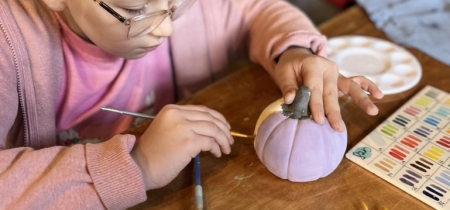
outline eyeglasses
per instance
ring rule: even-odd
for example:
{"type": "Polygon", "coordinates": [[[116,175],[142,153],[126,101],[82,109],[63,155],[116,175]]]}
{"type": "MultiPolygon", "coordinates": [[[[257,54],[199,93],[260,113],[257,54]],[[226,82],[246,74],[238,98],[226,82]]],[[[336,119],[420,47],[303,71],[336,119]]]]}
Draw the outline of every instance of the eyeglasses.
{"type": "Polygon", "coordinates": [[[166,17],[170,16],[171,20],[173,21],[180,17],[196,0],[175,0],[175,4],[167,10],[163,10],[136,16],[128,19],[114,11],[113,9],[101,0],[92,0],[97,3],[104,9],[125,25],[128,40],[129,39],[136,38],[150,33],[154,30],[163,22],[166,17]]]}

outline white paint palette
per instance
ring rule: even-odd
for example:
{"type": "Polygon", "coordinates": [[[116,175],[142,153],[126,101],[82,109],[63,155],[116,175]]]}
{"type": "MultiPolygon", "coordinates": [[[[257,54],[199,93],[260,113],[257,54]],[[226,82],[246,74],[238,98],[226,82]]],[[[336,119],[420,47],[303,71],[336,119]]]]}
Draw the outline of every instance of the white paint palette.
{"type": "Polygon", "coordinates": [[[381,91],[386,95],[399,93],[407,90],[415,86],[420,80],[422,76],[422,69],[420,64],[416,58],[407,50],[391,42],[376,38],[364,36],[341,36],[332,38],[328,42],[328,58],[332,61],[336,63],[341,74],[347,77],[358,76],[364,76],[377,84],[381,91]]]}
{"type": "Polygon", "coordinates": [[[346,158],[357,164],[404,191],[434,208],[450,210],[450,94],[431,86],[426,86],[373,131],[346,153],[346,158]]]}

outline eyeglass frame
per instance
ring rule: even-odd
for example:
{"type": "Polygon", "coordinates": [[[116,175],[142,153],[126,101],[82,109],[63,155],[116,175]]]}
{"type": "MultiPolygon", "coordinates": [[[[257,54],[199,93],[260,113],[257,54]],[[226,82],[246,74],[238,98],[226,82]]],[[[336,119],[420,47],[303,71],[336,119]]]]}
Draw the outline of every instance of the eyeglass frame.
{"type": "MultiPolygon", "coordinates": [[[[168,16],[170,16],[172,20],[173,20],[172,16],[175,11],[176,10],[178,5],[173,6],[167,10],[162,10],[141,15],[139,15],[129,18],[128,19],[121,15],[113,9],[102,0],[92,0],[97,3],[104,9],[113,16],[117,19],[124,24],[127,30],[127,39],[131,39],[129,36],[131,25],[134,19],[134,22],[157,15],[164,14],[165,16],[162,20],[162,22],[158,24],[155,28],[146,34],[150,33],[160,25],[164,20],[168,16]]],[[[137,37],[132,37],[134,38],[139,37],[141,36],[135,36],[137,37]]]]}

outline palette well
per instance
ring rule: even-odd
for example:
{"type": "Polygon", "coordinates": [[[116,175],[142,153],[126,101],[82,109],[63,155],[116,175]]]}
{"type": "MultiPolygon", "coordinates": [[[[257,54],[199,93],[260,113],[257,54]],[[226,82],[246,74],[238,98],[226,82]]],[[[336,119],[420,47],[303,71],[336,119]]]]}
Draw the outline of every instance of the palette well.
{"type": "Polygon", "coordinates": [[[346,153],[346,158],[371,172],[402,190],[436,209],[450,210],[450,94],[431,86],[426,86],[361,141],[346,153]]]}

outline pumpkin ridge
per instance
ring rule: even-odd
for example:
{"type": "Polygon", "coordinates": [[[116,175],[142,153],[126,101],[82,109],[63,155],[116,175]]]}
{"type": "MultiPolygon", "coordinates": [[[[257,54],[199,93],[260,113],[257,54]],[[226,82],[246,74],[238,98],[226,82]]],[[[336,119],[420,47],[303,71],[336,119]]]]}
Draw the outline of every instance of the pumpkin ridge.
{"type": "Polygon", "coordinates": [[[291,147],[290,156],[289,154],[289,159],[286,169],[286,174],[289,174],[291,162],[292,156],[292,152],[293,154],[294,149],[292,149],[294,146],[297,140],[297,136],[299,133],[297,132],[299,128],[298,124],[300,123],[300,120],[297,120],[296,125],[294,127],[294,131],[295,135],[291,145],[292,145],[291,147]]]}
{"type": "MultiPolygon", "coordinates": [[[[340,164],[338,163],[334,164],[334,161],[336,161],[336,158],[335,157],[331,152],[327,151],[326,150],[327,160],[331,160],[333,161],[329,161],[332,163],[327,163],[327,165],[336,165],[336,167],[340,164]]],[[[337,141],[336,135],[330,135],[330,140],[335,141],[337,141]]],[[[329,172],[324,170],[323,172],[322,170],[322,176],[330,175],[328,174],[332,172],[329,172]]],[[[332,129],[330,124],[327,128],[330,129],[332,129]]],[[[330,170],[333,171],[337,168],[332,169],[334,170],[330,170]]],[[[329,123],[328,121],[327,123],[329,123]]],[[[337,132],[336,130],[335,132],[337,132]]],[[[338,162],[340,162],[339,160],[338,162]]]]}
{"type": "MultiPolygon", "coordinates": [[[[325,154],[322,154],[322,158],[323,156],[327,156],[325,159],[326,164],[320,164],[321,168],[320,169],[320,177],[317,178],[320,178],[324,176],[324,172],[325,168],[328,164],[328,160],[329,161],[327,154],[328,152],[322,149],[321,152],[325,154]]],[[[320,135],[320,139],[323,139],[319,142],[321,142],[321,146],[318,148],[324,148],[326,144],[325,145],[325,141],[327,141],[327,139],[323,137],[326,137],[328,133],[323,132],[318,132],[318,135],[320,135]]],[[[327,126],[328,125],[325,125],[329,123],[327,119],[326,119],[324,123],[320,127],[320,129],[322,129],[327,126]]]]}
{"type": "MultiPolygon", "coordinates": [[[[281,125],[284,119],[281,119],[283,120],[279,120],[281,121],[276,123],[278,124],[272,129],[272,133],[271,131],[269,135],[269,136],[266,141],[264,141],[263,149],[261,153],[261,161],[264,165],[265,161],[263,153],[264,155],[265,153],[266,145],[269,140],[270,142],[270,140],[272,136],[275,132],[273,132],[274,131],[281,125]]],[[[269,119],[267,118],[271,117],[271,115],[277,114],[279,113],[273,113],[270,115],[265,119],[269,119]]]]}
{"type": "MultiPolygon", "coordinates": [[[[344,151],[341,152],[342,155],[338,156],[332,155],[336,153],[334,153],[327,151],[326,150],[327,160],[332,160],[332,161],[326,163],[330,166],[333,166],[332,169],[333,170],[327,171],[324,170],[322,176],[327,176],[333,172],[338,167],[342,160],[344,155],[345,155],[345,151],[346,145],[344,148],[344,151]]],[[[334,141],[338,141],[339,139],[337,135],[331,135],[330,134],[329,139],[334,141]]],[[[329,129],[333,130],[330,124],[328,124],[327,129],[329,129]]],[[[345,133],[345,137],[344,139],[346,143],[347,141],[347,136],[345,133]]],[[[331,167],[327,167],[325,168],[329,168],[331,167]]],[[[347,130],[344,131],[347,132],[347,130]]],[[[336,149],[338,149],[337,147],[336,149]]]]}

